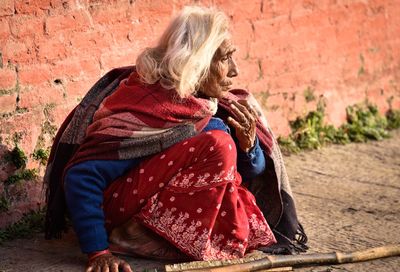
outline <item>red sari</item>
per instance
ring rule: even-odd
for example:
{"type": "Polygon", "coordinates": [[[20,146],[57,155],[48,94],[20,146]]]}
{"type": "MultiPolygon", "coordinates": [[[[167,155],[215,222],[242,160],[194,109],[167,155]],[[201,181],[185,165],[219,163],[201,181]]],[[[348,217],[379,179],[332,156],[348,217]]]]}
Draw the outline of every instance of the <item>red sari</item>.
{"type": "Polygon", "coordinates": [[[242,179],[236,168],[237,151],[231,136],[223,131],[213,130],[188,139],[178,143],[144,161],[138,166],[111,184],[104,194],[104,210],[106,218],[106,225],[109,230],[133,218],[166,239],[187,255],[197,260],[231,259],[244,256],[247,251],[262,246],[268,246],[277,242],[262,213],[256,204],[254,196],[242,185],[242,179]]]}

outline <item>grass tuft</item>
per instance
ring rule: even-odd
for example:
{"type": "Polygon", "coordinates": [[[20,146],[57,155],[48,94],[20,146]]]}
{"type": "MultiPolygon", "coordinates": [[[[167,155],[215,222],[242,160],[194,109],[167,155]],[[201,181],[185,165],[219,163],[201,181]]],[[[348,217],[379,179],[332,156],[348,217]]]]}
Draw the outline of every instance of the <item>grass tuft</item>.
{"type": "Polygon", "coordinates": [[[31,154],[32,158],[40,163],[40,164],[45,166],[47,163],[49,156],[50,152],[49,149],[46,150],[42,148],[38,148],[40,149],[37,149],[31,154]]]}
{"type": "Polygon", "coordinates": [[[44,223],[45,213],[44,209],[38,209],[40,210],[31,211],[23,216],[19,221],[3,229],[0,229],[0,245],[6,241],[13,239],[26,238],[31,238],[35,233],[44,232],[44,223]]]}
{"type": "Polygon", "coordinates": [[[28,158],[27,157],[22,149],[21,150],[17,144],[9,153],[4,156],[4,159],[9,162],[11,163],[18,169],[22,168],[23,170],[26,166],[28,158]]]}
{"type": "Polygon", "coordinates": [[[380,115],[376,106],[368,103],[360,104],[347,107],[346,111],[347,119],[346,123],[337,128],[331,125],[324,124],[325,106],[319,103],[317,110],[309,112],[305,117],[299,117],[290,122],[291,134],[287,137],[279,137],[278,141],[284,153],[295,153],[305,149],[317,149],[328,144],[346,144],[352,142],[365,142],[369,140],[381,140],[389,137],[389,130],[395,129],[400,127],[400,110],[389,110],[385,116],[380,115]]]}
{"type": "Polygon", "coordinates": [[[32,180],[38,176],[38,172],[37,169],[25,169],[16,174],[14,174],[8,177],[4,182],[6,186],[20,182],[22,180],[32,180]]]}

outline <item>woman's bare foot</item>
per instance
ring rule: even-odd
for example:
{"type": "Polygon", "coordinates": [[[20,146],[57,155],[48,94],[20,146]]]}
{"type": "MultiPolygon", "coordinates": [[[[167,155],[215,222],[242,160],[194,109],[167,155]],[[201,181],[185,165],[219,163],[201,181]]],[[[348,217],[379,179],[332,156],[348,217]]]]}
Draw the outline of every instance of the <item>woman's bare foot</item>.
{"type": "Polygon", "coordinates": [[[185,254],[181,252],[175,247],[163,238],[133,220],[131,220],[123,225],[112,230],[109,239],[111,243],[109,249],[115,253],[126,254],[134,254],[143,257],[166,260],[187,260],[188,258],[185,254]]]}

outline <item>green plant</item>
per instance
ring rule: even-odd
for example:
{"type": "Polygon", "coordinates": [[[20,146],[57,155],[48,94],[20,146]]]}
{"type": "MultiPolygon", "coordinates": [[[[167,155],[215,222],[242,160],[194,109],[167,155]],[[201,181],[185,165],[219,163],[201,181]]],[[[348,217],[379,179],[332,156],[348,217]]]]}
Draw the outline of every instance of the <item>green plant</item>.
{"type": "Polygon", "coordinates": [[[28,160],[26,155],[25,154],[22,149],[20,149],[18,145],[14,145],[16,146],[7,154],[4,157],[5,160],[11,163],[18,169],[22,168],[23,170],[26,166],[27,160],[28,160]]]}
{"type": "Polygon", "coordinates": [[[287,153],[296,153],[303,149],[317,149],[327,144],[345,144],[351,142],[364,142],[368,140],[380,140],[389,137],[388,129],[400,128],[400,111],[389,110],[385,116],[381,116],[376,106],[367,102],[365,103],[347,107],[346,111],[347,117],[347,122],[338,128],[331,125],[324,124],[324,112],[325,106],[320,102],[316,111],[311,111],[304,117],[299,117],[290,122],[291,134],[287,137],[279,137],[278,141],[283,151],[287,153]]]}
{"type": "Polygon", "coordinates": [[[277,140],[283,152],[288,153],[297,153],[301,150],[300,149],[296,143],[292,138],[288,137],[284,137],[280,136],[277,140]]]}
{"type": "Polygon", "coordinates": [[[32,237],[33,234],[38,233],[44,231],[44,223],[45,213],[44,209],[40,209],[31,211],[23,216],[21,220],[3,229],[0,229],[0,244],[8,240],[22,238],[32,237]]]}
{"type": "Polygon", "coordinates": [[[376,140],[380,140],[389,136],[387,129],[388,124],[386,118],[380,115],[378,111],[377,107],[367,102],[366,104],[360,104],[353,106],[348,107],[346,110],[347,119],[347,123],[340,127],[345,131],[349,138],[353,142],[364,142],[370,139],[376,140]]]}
{"type": "Polygon", "coordinates": [[[389,129],[396,129],[400,128],[400,110],[397,110],[389,109],[386,114],[387,122],[388,122],[387,127],[389,129]]]}
{"type": "Polygon", "coordinates": [[[15,184],[16,183],[22,180],[31,180],[37,177],[38,175],[37,170],[35,169],[25,169],[20,172],[16,174],[10,176],[4,181],[5,185],[15,184]]]}
{"type": "Polygon", "coordinates": [[[35,150],[31,155],[34,160],[39,161],[40,164],[42,165],[46,165],[49,157],[49,149],[44,150],[46,149],[38,148],[40,149],[35,150]]]}

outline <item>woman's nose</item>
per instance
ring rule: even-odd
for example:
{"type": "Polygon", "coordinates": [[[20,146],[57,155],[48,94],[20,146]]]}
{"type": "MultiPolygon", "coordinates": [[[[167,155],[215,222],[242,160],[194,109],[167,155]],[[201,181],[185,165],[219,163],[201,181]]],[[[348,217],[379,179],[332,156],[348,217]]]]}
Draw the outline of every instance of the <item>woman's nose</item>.
{"type": "Polygon", "coordinates": [[[238,68],[235,61],[231,59],[229,69],[227,76],[230,77],[234,77],[238,76],[239,70],[238,72],[238,68]]]}

